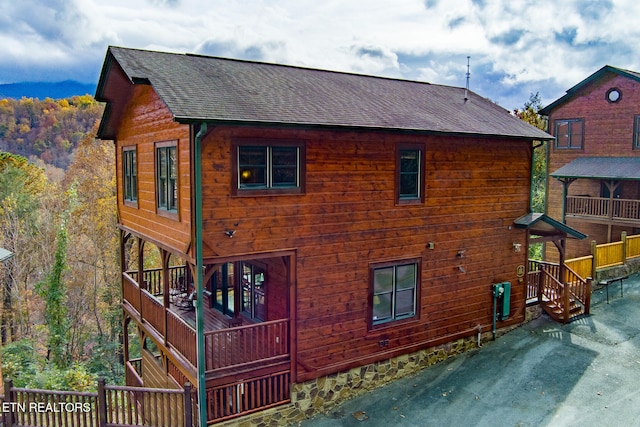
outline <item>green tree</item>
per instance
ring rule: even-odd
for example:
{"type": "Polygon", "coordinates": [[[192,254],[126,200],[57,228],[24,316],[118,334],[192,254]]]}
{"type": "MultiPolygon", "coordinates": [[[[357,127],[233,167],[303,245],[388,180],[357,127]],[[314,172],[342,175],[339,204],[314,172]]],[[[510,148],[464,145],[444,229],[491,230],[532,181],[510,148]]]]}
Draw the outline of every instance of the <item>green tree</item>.
{"type": "Polygon", "coordinates": [[[68,242],[67,225],[69,215],[75,199],[73,188],[69,192],[69,208],[62,213],[58,227],[56,242],[55,260],[51,270],[45,281],[38,284],[38,290],[45,303],[45,311],[44,316],[49,333],[47,354],[49,359],[59,369],[67,368],[71,362],[69,349],[70,333],[67,304],[67,289],[64,276],[67,266],[67,246],[68,242]]]}
{"type": "MultiPolygon", "coordinates": [[[[532,204],[531,209],[535,212],[545,212],[546,185],[547,181],[547,141],[538,141],[534,143],[536,147],[533,154],[532,187],[532,204]]],[[[515,109],[513,113],[522,120],[542,130],[547,130],[547,121],[545,117],[540,115],[539,111],[541,110],[542,105],[539,93],[532,94],[529,99],[524,105],[524,109],[515,109]]]]}
{"type": "MultiPolygon", "coordinates": [[[[535,212],[545,212],[547,179],[547,153],[548,145],[547,141],[535,141],[534,145],[532,167],[531,211],[535,212]]],[[[542,107],[541,99],[538,92],[530,95],[529,101],[525,102],[523,109],[514,109],[513,114],[522,120],[542,130],[547,130],[547,119],[539,113],[542,107]]],[[[530,258],[535,259],[541,259],[542,255],[542,244],[530,245],[530,258]]]]}

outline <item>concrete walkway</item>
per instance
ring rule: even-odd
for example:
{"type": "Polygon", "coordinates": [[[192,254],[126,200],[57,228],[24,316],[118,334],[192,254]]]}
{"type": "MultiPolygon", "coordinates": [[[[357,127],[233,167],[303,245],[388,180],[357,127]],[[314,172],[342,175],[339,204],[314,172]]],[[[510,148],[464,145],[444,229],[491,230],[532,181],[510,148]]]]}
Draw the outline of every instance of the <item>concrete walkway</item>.
{"type": "Polygon", "coordinates": [[[608,305],[604,288],[593,290],[591,315],[564,325],[555,322],[545,315],[477,349],[426,369],[415,376],[399,380],[368,394],[347,402],[330,413],[301,423],[303,427],[357,426],[366,427],[414,426],[418,427],[511,426],[578,426],[583,427],[640,426],[640,274],[635,274],[624,282],[624,298],[620,294],[620,285],[610,285],[608,305]]]}

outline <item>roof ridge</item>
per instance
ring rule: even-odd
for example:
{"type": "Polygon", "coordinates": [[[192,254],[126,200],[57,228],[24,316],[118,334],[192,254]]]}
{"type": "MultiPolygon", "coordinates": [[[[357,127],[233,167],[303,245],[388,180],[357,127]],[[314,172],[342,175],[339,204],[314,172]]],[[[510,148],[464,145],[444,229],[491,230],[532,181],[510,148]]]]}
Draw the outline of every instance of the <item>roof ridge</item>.
{"type": "Polygon", "coordinates": [[[165,52],[157,50],[134,48],[130,48],[118,46],[109,46],[109,49],[115,49],[144,52],[157,54],[170,55],[175,55],[189,57],[208,59],[213,59],[241,63],[261,65],[286,68],[329,73],[386,80],[421,84],[461,89],[465,89],[458,86],[432,83],[431,82],[405,78],[376,75],[360,73],[352,71],[346,71],[315,67],[311,66],[290,64],[273,62],[229,57],[218,56],[192,52],[165,52]]]}

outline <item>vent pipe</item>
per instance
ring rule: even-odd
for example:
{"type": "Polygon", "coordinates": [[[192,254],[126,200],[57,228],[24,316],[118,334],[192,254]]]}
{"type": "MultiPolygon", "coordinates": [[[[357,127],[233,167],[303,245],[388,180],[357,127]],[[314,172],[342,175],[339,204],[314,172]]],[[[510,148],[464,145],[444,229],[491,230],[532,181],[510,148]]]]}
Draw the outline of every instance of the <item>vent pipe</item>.
{"type": "Polygon", "coordinates": [[[470,78],[470,56],[467,56],[467,64],[466,83],[464,101],[466,102],[468,99],[469,84],[470,78]]]}

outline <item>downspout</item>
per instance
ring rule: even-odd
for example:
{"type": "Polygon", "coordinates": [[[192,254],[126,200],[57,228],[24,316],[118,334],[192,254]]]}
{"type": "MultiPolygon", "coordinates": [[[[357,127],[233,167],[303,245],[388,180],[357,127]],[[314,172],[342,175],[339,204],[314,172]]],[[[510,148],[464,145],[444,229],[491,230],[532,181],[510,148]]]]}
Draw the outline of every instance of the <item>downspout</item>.
{"type": "Polygon", "coordinates": [[[194,138],[194,211],[195,233],[196,287],[197,297],[195,302],[196,320],[197,373],[198,382],[197,386],[198,394],[198,405],[199,425],[203,427],[207,426],[206,380],[204,329],[203,296],[203,249],[202,180],[202,168],[201,141],[207,129],[207,123],[202,121],[200,129],[194,138]]]}

